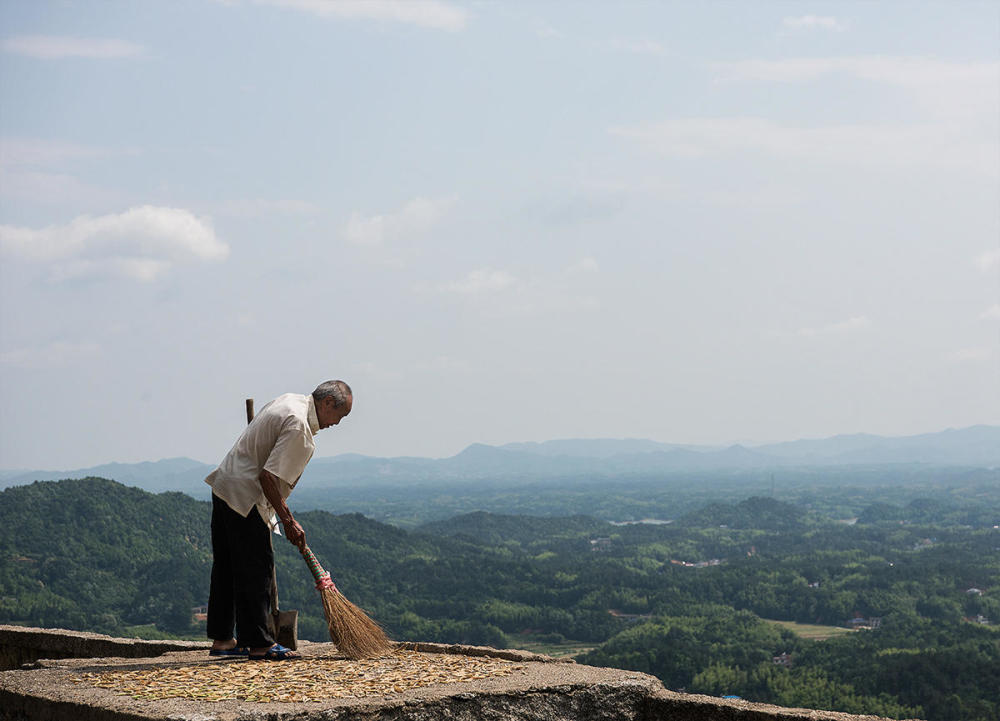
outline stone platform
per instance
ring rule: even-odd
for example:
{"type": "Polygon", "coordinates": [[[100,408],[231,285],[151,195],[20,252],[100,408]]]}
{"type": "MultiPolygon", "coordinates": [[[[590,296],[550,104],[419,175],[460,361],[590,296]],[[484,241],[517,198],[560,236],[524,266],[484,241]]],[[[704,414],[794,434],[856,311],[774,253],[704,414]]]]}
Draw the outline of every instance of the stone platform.
{"type": "Polygon", "coordinates": [[[656,678],[640,673],[586,666],[525,652],[433,644],[400,644],[395,652],[379,659],[356,662],[340,657],[331,643],[302,643],[303,659],[289,662],[249,662],[241,659],[209,657],[202,644],[195,650],[170,650],[153,658],[68,658],[32,661],[19,669],[0,672],[0,719],[7,721],[414,721],[806,721],[884,721],[874,717],[778,707],[666,691],[656,678]]]}

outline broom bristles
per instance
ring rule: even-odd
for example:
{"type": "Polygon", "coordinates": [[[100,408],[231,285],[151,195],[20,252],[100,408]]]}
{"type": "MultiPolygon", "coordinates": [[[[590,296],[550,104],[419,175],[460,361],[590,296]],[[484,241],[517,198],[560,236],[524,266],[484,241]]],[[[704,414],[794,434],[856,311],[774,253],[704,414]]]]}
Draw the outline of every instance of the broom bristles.
{"type": "Polygon", "coordinates": [[[389,640],[382,628],[361,609],[350,601],[334,587],[320,589],[321,597],[331,639],[338,649],[350,659],[357,659],[383,655],[393,647],[393,643],[389,640]]]}

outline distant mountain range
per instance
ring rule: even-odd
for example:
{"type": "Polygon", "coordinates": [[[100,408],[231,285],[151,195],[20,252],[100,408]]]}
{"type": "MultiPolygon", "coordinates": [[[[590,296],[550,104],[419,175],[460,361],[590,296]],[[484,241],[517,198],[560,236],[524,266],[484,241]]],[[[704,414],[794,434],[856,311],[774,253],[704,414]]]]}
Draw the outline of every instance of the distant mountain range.
{"type": "Polygon", "coordinates": [[[51,481],[72,478],[98,477],[115,480],[126,485],[135,486],[154,493],[166,491],[181,491],[210,501],[208,487],[203,481],[205,477],[214,467],[189,458],[172,458],[158,461],[127,464],[114,462],[87,468],[61,471],[33,470],[0,471],[0,488],[27,484],[36,481],[51,481]]]}
{"type": "MultiPolygon", "coordinates": [[[[638,475],[692,471],[763,469],[770,467],[907,464],[950,466],[997,467],[1000,463],[1000,426],[979,426],[904,437],[886,437],[864,434],[840,435],[824,439],[802,440],[749,447],[738,445],[723,447],[670,444],[641,439],[575,439],[514,443],[498,446],[472,444],[454,457],[439,459],[412,457],[381,458],[352,454],[313,459],[304,476],[313,489],[335,484],[403,484],[459,481],[465,479],[527,479],[638,475]]],[[[0,471],[0,488],[39,481],[92,476],[108,478],[154,492],[179,491],[207,500],[209,490],[202,480],[215,467],[187,458],[177,458],[133,464],[112,463],[89,468],[60,471],[0,471]]]]}

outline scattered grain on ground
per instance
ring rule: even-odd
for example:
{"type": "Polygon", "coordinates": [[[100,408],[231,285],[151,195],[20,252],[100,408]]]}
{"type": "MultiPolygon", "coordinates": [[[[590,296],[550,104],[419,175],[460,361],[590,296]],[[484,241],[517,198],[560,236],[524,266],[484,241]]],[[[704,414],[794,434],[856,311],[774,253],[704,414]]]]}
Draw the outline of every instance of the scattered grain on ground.
{"type": "Polygon", "coordinates": [[[188,699],[209,702],[231,700],[266,703],[273,702],[299,703],[344,698],[383,696],[432,685],[457,683],[510,675],[525,669],[525,665],[505,660],[446,654],[430,654],[398,649],[388,655],[356,661],[333,657],[316,657],[278,662],[231,660],[178,666],[79,674],[71,680],[75,683],[103,688],[137,700],[188,699]]]}

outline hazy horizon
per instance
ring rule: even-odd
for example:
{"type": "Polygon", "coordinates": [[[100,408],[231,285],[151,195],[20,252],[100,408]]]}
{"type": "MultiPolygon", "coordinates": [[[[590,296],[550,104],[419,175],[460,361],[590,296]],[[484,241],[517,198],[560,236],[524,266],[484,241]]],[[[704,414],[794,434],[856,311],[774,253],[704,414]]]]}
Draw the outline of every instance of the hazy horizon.
{"type": "Polygon", "coordinates": [[[587,437],[643,438],[677,444],[746,445],[859,433],[898,437],[1000,421],[1000,4],[979,2],[529,3],[259,0],[82,3],[42,0],[0,7],[0,468],[73,468],[183,456],[218,462],[244,426],[243,398],[263,403],[286,391],[309,393],[320,381],[341,377],[355,388],[355,408],[341,426],[317,435],[317,455],[450,457],[469,445],[587,437]]]}
{"type": "MultiPolygon", "coordinates": [[[[445,456],[424,456],[409,454],[394,456],[376,456],[348,451],[327,455],[316,454],[312,460],[331,460],[343,455],[356,455],[368,458],[383,458],[389,460],[396,458],[417,458],[429,460],[443,460],[451,458],[476,445],[483,445],[504,450],[509,446],[574,442],[649,442],[670,446],[688,446],[698,451],[725,450],[738,445],[754,450],[773,445],[801,442],[819,442],[861,436],[890,440],[955,431],[962,431],[980,427],[1000,429],[1000,426],[979,424],[963,428],[945,428],[925,434],[911,434],[900,436],[860,433],[841,434],[820,438],[775,439],[761,442],[749,441],[734,441],[730,443],[710,444],[688,444],[644,438],[618,438],[606,436],[583,438],[556,438],[537,441],[515,441],[499,444],[485,444],[475,441],[445,456]]],[[[52,467],[0,467],[0,472],[7,474],[35,471],[58,472],[77,470],[108,465],[132,465],[144,463],[157,463],[182,459],[213,466],[222,459],[197,458],[187,454],[177,456],[139,459],[135,461],[123,461],[119,459],[109,459],[84,466],[56,468],[52,467]]]]}

